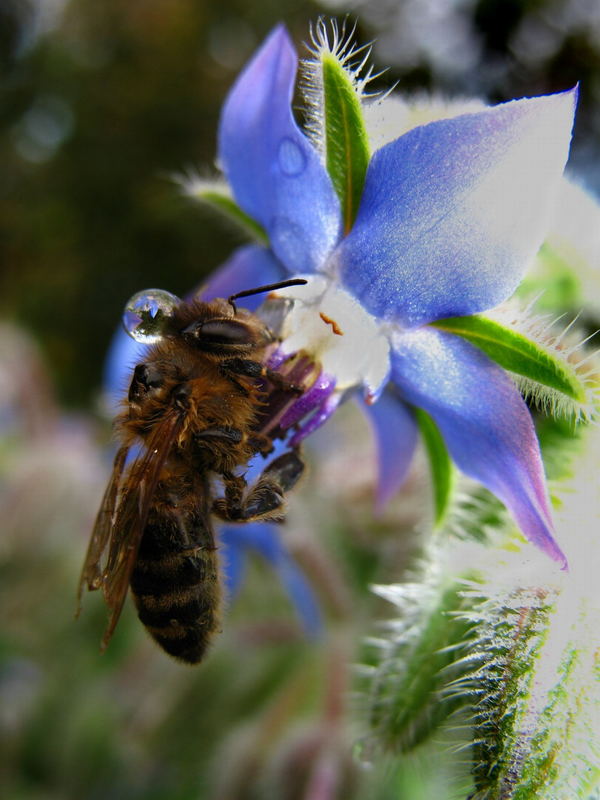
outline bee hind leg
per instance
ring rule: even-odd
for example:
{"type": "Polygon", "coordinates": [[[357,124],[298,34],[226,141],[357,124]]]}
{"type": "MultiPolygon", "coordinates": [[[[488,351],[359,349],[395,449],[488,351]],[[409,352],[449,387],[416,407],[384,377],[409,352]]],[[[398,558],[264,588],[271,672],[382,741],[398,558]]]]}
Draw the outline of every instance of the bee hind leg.
{"type": "Polygon", "coordinates": [[[285,453],[274,460],[263,471],[256,483],[245,493],[246,484],[243,478],[229,474],[223,476],[225,484],[225,497],[216,500],[213,506],[213,512],[222,519],[235,522],[241,522],[258,520],[279,522],[284,520],[285,504],[285,494],[295,486],[303,473],[305,465],[298,451],[294,450],[285,453]]]}

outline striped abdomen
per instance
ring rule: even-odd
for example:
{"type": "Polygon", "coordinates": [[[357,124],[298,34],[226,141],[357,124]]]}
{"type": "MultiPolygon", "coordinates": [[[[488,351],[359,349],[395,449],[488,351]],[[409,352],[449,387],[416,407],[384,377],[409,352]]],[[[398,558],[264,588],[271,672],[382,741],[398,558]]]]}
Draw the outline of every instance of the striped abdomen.
{"type": "Polygon", "coordinates": [[[189,487],[178,485],[176,492],[168,492],[168,487],[163,483],[149,516],[130,583],[140,619],[157,643],[169,654],[187,663],[198,663],[202,658],[213,636],[220,628],[220,590],[219,569],[214,536],[207,510],[201,506],[205,503],[205,492],[188,494],[189,487]]]}

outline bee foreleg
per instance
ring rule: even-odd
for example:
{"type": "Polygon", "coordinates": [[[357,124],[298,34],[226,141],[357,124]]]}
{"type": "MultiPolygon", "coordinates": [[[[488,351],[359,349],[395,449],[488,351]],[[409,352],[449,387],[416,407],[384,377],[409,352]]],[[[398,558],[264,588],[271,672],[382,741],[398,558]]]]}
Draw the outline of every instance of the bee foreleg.
{"type": "Polygon", "coordinates": [[[230,376],[235,375],[244,376],[258,379],[262,378],[266,379],[278,389],[301,394],[304,389],[260,362],[249,359],[235,357],[223,361],[220,365],[221,370],[230,376]]]}
{"type": "Polygon", "coordinates": [[[263,365],[259,362],[238,357],[234,357],[222,361],[219,365],[220,371],[245,395],[249,394],[248,386],[236,379],[239,377],[246,377],[258,379],[262,377],[263,373],[263,365]]]}
{"type": "Polygon", "coordinates": [[[254,431],[248,439],[248,444],[250,445],[254,452],[260,452],[264,457],[274,450],[273,440],[268,435],[254,431]]]}
{"type": "Polygon", "coordinates": [[[244,521],[257,520],[284,521],[285,493],[294,487],[304,471],[304,463],[297,451],[289,451],[270,463],[244,497],[243,492],[244,487],[239,483],[240,479],[235,476],[224,476],[225,486],[225,498],[216,500],[213,506],[213,512],[226,521],[244,521]]]}

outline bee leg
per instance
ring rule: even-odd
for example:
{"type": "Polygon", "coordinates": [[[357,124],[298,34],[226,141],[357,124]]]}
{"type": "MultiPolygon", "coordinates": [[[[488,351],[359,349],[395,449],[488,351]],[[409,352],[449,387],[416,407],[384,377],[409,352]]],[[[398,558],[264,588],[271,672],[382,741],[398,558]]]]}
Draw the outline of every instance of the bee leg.
{"type": "Polygon", "coordinates": [[[262,378],[266,379],[274,385],[278,389],[292,392],[302,394],[303,388],[299,386],[260,362],[249,359],[234,357],[221,362],[220,367],[229,377],[236,375],[244,376],[258,379],[262,378]]]}
{"type": "Polygon", "coordinates": [[[212,512],[223,520],[232,521],[243,521],[243,496],[247,485],[245,479],[241,476],[237,476],[232,473],[223,473],[223,479],[225,490],[225,496],[214,501],[212,508],[212,512]]]}
{"type": "Polygon", "coordinates": [[[298,451],[294,450],[284,453],[269,464],[261,474],[258,480],[250,489],[245,500],[244,510],[246,519],[257,519],[277,521],[283,521],[285,509],[285,496],[298,482],[304,471],[305,465],[298,451]]]}
{"type": "Polygon", "coordinates": [[[263,479],[272,481],[276,481],[283,491],[287,492],[294,488],[304,472],[305,464],[300,454],[299,449],[295,448],[284,453],[268,464],[261,474],[259,481],[263,479]]]}
{"type": "Polygon", "coordinates": [[[278,389],[291,392],[295,394],[302,395],[304,391],[303,387],[291,381],[277,372],[266,367],[265,368],[265,377],[278,389]]]}
{"type": "Polygon", "coordinates": [[[227,442],[236,444],[242,441],[243,435],[242,431],[236,428],[225,426],[215,426],[196,433],[194,438],[197,440],[202,440],[221,439],[227,442]]]}
{"type": "Polygon", "coordinates": [[[255,432],[248,438],[248,443],[255,453],[259,452],[264,456],[268,455],[274,448],[273,442],[270,436],[259,432],[255,432]]]}
{"type": "Polygon", "coordinates": [[[215,500],[212,511],[224,520],[241,522],[254,520],[275,521],[284,521],[285,493],[292,489],[300,478],[304,470],[304,464],[297,450],[284,453],[270,463],[244,497],[245,481],[232,475],[225,475],[225,498],[215,500]]]}

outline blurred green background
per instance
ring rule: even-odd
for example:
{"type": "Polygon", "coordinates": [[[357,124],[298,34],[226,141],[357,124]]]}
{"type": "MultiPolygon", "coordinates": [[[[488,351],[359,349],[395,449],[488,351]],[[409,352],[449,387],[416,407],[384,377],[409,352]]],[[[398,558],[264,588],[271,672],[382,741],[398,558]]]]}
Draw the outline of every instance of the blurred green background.
{"type": "Polygon", "coordinates": [[[388,514],[374,523],[371,514],[372,455],[362,423],[344,409],[336,429],[321,436],[322,459],[294,503],[287,535],[290,548],[312,582],[326,617],[326,633],[319,642],[306,641],[274,573],[255,559],[212,657],[196,671],[172,663],[151,645],[129,607],[105,656],[96,650],[106,615],[100,598],[90,597],[80,623],[73,623],[74,589],[88,535],[108,471],[108,427],[96,414],[104,356],[126,300],[139,289],[156,286],[182,295],[216,267],[241,240],[180,196],[171,176],[191,168],[213,172],[219,107],[236,74],[273,25],[283,19],[299,47],[319,14],[357,19],[357,41],[375,40],[373,62],[388,69],[378,85],[500,100],[565,89],[581,81],[581,97],[572,160],[573,169],[592,188],[600,189],[600,11],[596,3],[553,0],[373,0],[340,4],[187,0],[4,0],[0,6],[0,235],[2,267],[0,277],[0,513],[4,533],[0,544],[0,794],[11,799],[72,798],[398,798],[465,797],[469,756],[458,756],[450,766],[437,755],[444,741],[402,766],[384,758],[368,770],[350,757],[361,738],[360,701],[349,703],[354,674],[349,664],[362,660],[360,642],[386,607],[369,592],[369,582],[396,579],[416,548],[411,535],[427,490],[418,471],[388,514]],[[310,775],[334,774],[330,795],[311,794],[310,775]],[[354,449],[348,449],[344,430],[350,431],[354,449]]]}

